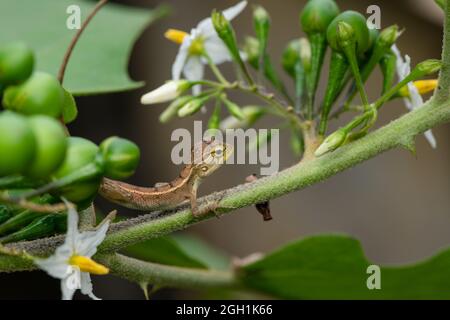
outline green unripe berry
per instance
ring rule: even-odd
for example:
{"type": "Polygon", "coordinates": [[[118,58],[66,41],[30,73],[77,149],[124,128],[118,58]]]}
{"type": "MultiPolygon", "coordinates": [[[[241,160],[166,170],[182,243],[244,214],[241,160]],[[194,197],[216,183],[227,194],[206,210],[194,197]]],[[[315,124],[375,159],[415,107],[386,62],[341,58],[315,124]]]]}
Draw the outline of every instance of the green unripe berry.
{"type": "Polygon", "coordinates": [[[344,22],[353,28],[355,39],[357,56],[362,54],[369,49],[370,41],[369,35],[369,31],[364,16],[357,12],[349,10],[342,13],[337,16],[330,24],[327,31],[327,39],[330,46],[333,50],[341,52],[342,50],[340,39],[338,35],[339,30],[338,26],[340,22],[344,22]]]}
{"type": "Polygon", "coordinates": [[[140,149],[136,144],[128,140],[117,137],[110,137],[101,143],[100,148],[100,152],[102,160],[105,176],[112,179],[123,180],[133,175],[139,163],[140,157],[140,149]]]}
{"type": "Polygon", "coordinates": [[[33,132],[26,118],[18,114],[8,111],[0,113],[0,176],[4,176],[23,173],[32,161],[35,154],[36,142],[33,132]]]}
{"type": "Polygon", "coordinates": [[[306,5],[301,13],[300,18],[301,25],[303,29],[306,34],[321,33],[325,33],[328,27],[331,22],[339,13],[339,9],[337,5],[334,0],[310,0],[306,5]]]}
{"type": "Polygon", "coordinates": [[[62,105],[64,101],[64,91],[57,79],[53,76],[47,73],[41,72],[35,72],[29,79],[22,84],[15,86],[8,87],[5,91],[3,99],[3,104],[5,108],[27,115],[34,115],[38,114],[50,116],[56,118],[60,117],[62,110],[62,105]]]}
{"type": "MultiPolygon", "coordinates": [[[[86,139],[77,137],[68,137],[68,144],[66,156],[63,163],[53,175],[53,179],[59,179],[73,173],[78,170],[90,164],[94,164],[99,150],[98,146],[86,139]]],[[[78,203],[92,199],[96,194],[102,178],[99,174],[99,176],[86,180],[81,181],[60,189],[56,192],[71,202],[78,203]]]]}
{"type": "Polygon", "coordinates": [[[34,55],[30,48],[25,44],[21,42],[16,42],[7,45],[0,48],[0,83],[4,85],[14,85],[22,82],[29,78],[33,71],[34,63],[34,55]]]}
{"type": "Polygon", "coordinates": [[[56,120],[52,118],[44,116],[34,116],[29,119],[29,124],[32,129],[36,139],[36,152],[33,161],[27,169],[26,174],[31,177],[36,179],[49,177],[62,163],[66,155],[67,143],[67,139],[65,131],[60,123],[56,120]]]}

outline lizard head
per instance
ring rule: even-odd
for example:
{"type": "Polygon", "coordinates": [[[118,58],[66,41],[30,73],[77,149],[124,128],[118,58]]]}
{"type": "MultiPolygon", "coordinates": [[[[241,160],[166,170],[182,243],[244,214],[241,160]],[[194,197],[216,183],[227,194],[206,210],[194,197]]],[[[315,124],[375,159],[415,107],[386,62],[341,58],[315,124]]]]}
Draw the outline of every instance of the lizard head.
{"type": "Polygon", "coordinates": [[[204,141],[194,147],[193,156],[194,162],[193,160],[194,169],[196,172],[198,177],[206,177],[210,175],[223,165],[229,157],[233,152],[233,148],[232,146],[221,141],[218,141],[212,138],[209,140],[204,141]]]}

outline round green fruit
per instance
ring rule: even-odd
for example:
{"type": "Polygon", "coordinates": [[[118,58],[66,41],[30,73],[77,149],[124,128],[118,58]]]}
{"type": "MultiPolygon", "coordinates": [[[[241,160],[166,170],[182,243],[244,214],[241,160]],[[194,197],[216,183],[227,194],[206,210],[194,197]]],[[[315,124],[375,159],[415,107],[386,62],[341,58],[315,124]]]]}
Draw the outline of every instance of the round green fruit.
{"type": "Polygon", "coordinates": [[[26,171],[27,176],[38,179],[49,177],[62,163],[65,157],[67,148],[67,139],[65,131],[60,122],[50,117],[37,115],[29,118],[29,123],[32,129],[36,139],[36,153],[33,161],[26,171]]]}
{"type": "Polygon", "coordinates": [[[62,107],[64,100],[64,91],[57,79],[52,75],[42,72],[35,72],[29,79],[20,85],[7,87],[4,93],[3,100],[3,104],[5,108],[27,115],[36,115],[38,114],[45,115],[56,118],[59,118],[62,112],[62,107]]]}
{"type": "Polygon", "coordinates": [[[3,85],[13,85],[21,83],[30,77],[32,73],[34,65],[34,55],[30,48],[25,44],[21,42],[14,42],[0,48],[0,83],[3,85]]]}
{"type": "MultiPolygon", "coordinates": [[[[68,144],[66,156],[62,164],[53,175],[53,179],[56,180],[71,174],[88,165],[95,165],[96,157],[99,150],[98,146],[86,139],[77,137],[69,137],[67,140],[68,144]]],[[[84,202],[93,198],[96,194],[102,179],[101,173],[98,176],[80,181],[58,190],[57,194],[72,202],[77,203],[84,202]]]]}
{"type": "Polygon", "coordinates": [[[327,39],[330,46],[333,50],[340,51],[342,50],[338,42],[337,29],[339,21],[345,22],[350,25],[355,33],[356,45],[356,50],[358,55],[362,54],[368,50],[370,45],[369,29],[368,29],[365,17],[361,14],[355,11],[348,10],[342,13],[337,16],[330,24],[327,31],[327,39]]]}
{"type": "Polygon", "coordinates": [[[36,146],[36,140],[27,118],[15,113],[8,111],[0,113],[0,176],[4,176],[23,173],[27,168],[33,159],[35,154],[36,146]]]}
{"type": "Polygon", "coordinates": [[[301,13],[300,17],[300,21],[303,29],[306,34],[321,33],[325,34],[329,25],[334,18],[339,14],[339,9],[337,5],[334,0],[310,0],[305,6],[301,13]]]}
{"type": "Polygon", "coordinates": [[[117,137],[112,137],[105,140],[100,146],[101,158],[103,165],[105,176],[112,179],[123,180],[133,175],[139,163],[140,157],[140,149],[136,144],[128,140],[117,137]]]}

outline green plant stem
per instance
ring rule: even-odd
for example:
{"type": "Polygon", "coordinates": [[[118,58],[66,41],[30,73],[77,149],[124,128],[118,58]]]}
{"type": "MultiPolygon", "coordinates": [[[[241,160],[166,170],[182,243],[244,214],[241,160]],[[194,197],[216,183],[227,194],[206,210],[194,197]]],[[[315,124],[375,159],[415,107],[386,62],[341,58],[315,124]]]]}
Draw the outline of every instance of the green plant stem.
{"type": "Polygon", "coordinates": [[[154,285],[160,286],[195,289],[196,288],[215,288],[236,287],[238,283],[232,272],[186,268],[173,266],[169,266],[146,262],[132,258],[117,254],[111,254],[107,255],[97,255],[95,260],[105,265],[110,269],[112,274],[136,283],[150,283],[154,285]]]}
{"type": "Polygon", "coordinates": [[[213,62],[210,56],[205,52],[203,55],[207,61],[209,66],[211,70],[214,74],[221,84],[225,85],[229,85],[229,83],[218,68],[213,62]]]}

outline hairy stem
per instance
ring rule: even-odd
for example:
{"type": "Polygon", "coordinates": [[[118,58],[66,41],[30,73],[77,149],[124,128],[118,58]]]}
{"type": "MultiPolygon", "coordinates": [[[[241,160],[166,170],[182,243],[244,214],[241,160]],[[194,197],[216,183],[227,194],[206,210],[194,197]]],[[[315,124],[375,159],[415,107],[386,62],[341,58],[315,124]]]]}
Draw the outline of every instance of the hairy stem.
{"type": "Polygon", "coordinates": [[[229,287],[233,287],[237,286],[237,282],[232,272],[222,271],[216,271],[204,269],[195,269],[172,266],[167,266],[143,261],[117,254],[111,254],[109,255],[97,255],[96,260],[108,267],[111,271],[111,273],[127,280],[138,283],[150,283],[154,285],[182,288],[206,288],[229,287]]]}

